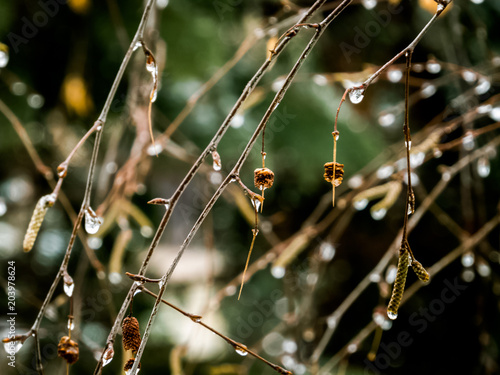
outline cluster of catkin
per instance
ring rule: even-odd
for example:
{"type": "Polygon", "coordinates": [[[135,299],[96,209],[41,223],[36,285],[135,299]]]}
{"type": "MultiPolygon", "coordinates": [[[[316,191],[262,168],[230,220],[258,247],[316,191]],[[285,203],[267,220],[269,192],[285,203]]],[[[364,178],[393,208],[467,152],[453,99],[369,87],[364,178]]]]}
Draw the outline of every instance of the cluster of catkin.
{"type": "MultiPolygon", "coordinates": [[[[124,350],[130,350],[134,356],[137,352],[141,343],[141,338],[138,320],[132,316],[128,316],[123,320],[122,327],[122,341],[124,350]]],[[[124,370],[126,372],[131,370],[135,360],[135,358],[131,358],[125,363],[124,370]]],[[[138,368],[139,370],[141,366],[139,362],[138,368]]]]}

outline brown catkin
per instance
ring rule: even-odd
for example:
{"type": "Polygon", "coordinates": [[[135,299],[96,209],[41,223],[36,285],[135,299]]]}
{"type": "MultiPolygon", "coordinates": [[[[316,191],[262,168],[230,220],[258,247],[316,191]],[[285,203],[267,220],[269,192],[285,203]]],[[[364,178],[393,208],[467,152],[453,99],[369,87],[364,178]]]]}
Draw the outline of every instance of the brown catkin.
{"type": "Polygon", "coordinates": [[[388,317],[391,319],[396,319],[400,303],[402,299],[403,294],[408,271],[409,263],[409,256],[408,251],[405,247],[400,250],[396,278],[394,284],[392,293],[387,310],[388,317]]]}
{"type": "Polygon", "coordinates": [[[32,249],[45,216],[48,209],[50,207],[54,204],[54,195],[47,195],[42,197],[41,197],[37,203],[26,232],[23,243],[24,252],[28,252],[32,249]]]}
{"type": "Polygon", "coordinates": [[[67,336],[63,336],[60,341],[58,345],[58,355],[66,360],[68,364],[73,364],[78,360],[79,356],[79,349],[78,344],[67,336]]]}
{"type": "MultiPolygon", "coordinates": [[[[125,363],[124,367],[124,371],[128,371],[131,370],[135,361],[135,359],[131,358],[125,363]]],[[[139,369],[141,368],[141,364],[139,361],[139,364],[137,368],[139,369]]]]}
{"type": "Polygon", "coordinates": [[[329,162],[324,164],[325,171],[324,174],[324,179],[328,182],[333,182],[337,188],[343,181],[344,169],[344,164],[329,162]],[[335,175],[334,172],[334,166],[335,168],[335,175]]]}
{"type": "Polygon", "coordinates": [[[131,350],[136,353],[141,343],[141,338],[138,320],[134,317],[127,317],[123,320],[122,327],[122,331],[123,339],[122,337],[123,346],[125,350],[131,350]]]}
{"type": "Polygon", "coordinates": [[[272,186],[274,182],[274,174],[270,169],[263,167],[265,168],[259,168],[254,171],[254,183],[255,187],[261,190],[263,190],[272,187],[272,186]]]}
{"type": "Polygon", "coordinates": [[[428,282],[430,278],[430,276],[429,274],[422,265],[421,263],[415,260],[413,260],[412,265],[411,264],[413,270],[418,278],[423,282],[428,282]]]}

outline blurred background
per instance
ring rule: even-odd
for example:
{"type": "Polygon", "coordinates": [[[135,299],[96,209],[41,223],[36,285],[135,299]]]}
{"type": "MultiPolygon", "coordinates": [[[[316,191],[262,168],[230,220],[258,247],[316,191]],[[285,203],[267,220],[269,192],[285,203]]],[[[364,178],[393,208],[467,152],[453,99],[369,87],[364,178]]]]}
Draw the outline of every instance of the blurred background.
{"type": "MultiPolygon", "coordinates": [[[[416,258],[431,271],[431,283],[423,285],[410,270],[407,283],[408,297],[394,322],[386,318],[386,307],[392,289],[405,210],[406,169],[402,128],[404,111],[404,58],[398,60],[367,89],[361,103],[344,102],[340,112],[337,160],[345,165],[344,181],[336,191],[336,206],[331,206],[331,184],[323,179],[324,163],[332,161],[332,135],[335,114],[345,89],[361,83],[412,41],[436,11],[435,1],[356,0],[332,23],[305,62],[266,129],[266,166],[275,173],[275,185],[267,190],[245,285],[240,300],[236,299],[254,228],[254,208],[235,182],[224,191],[186,251],[167,288],[164,298],[187,312],[203,315],[203,322],[293,373],[400,374],[440,373],[499,374],[500,316],[500,264],[498,219],[499,185],[500,57],[499,2],[491,0],[455,0],[415,48],[410,83],[410,124],[412,132],[412,173],[417,209],[408,239],[416,258]]],[[[248,82],[282,34],[295,23],[313,1],[157,0],[145,33],[145,42],[155,56],[159,71],[159,90],[151,111],[155,146],[151,145],[147,114],[152,82],[141,48],[135,51],[113,101],[104,129],[90,205],[104,221],[96,234],[82,232],[73,249],[67,272],[74,278],[74,339],[79,343],[80,359],[69,369],[73,375],[93,373],[117,312],[132,283],[124,272],[137,273],[165,208],[146,204],[155,197],[169,198],[221,125],[248,82]]],[[[82,205],[94,135],[74,154],[57,204],[49,209],[31,253],[23,253],[23,237],[38,199],[52,192],[57,168],[98,118],[121,62],[140,21],[145,2],[132,0],[0,1],[0,253],[2,313],[7,312],[8,261],[16,262],[16,334],[24,334],[30,329],[61,264],[72,229],[71,217],[82,205]]],[[[213,193],[234,165],[284,79],[315,31],[301,28],[238,112],[218,147],[223,168],[214,168],[209,156],[176,207],[146,276],[161,277],[213,193]]],[[[239,356],[230,344],[163,304],[142,358],[141,374],[273,374],[275,370],[249,355],[239,356]]],[[[67,364],[57,356],[57,342],[67,333],[68,299],[60,283],[42,321],[39,335],[46,374],[65,374],[67,364]]],[[[2,374],[36,374],[34,340],[28,339],[16,355],[16,369],[9,367],[7,353],[0,356],[2,374]]],[[[262,164],[260,138],[241,170],[242,182],[255,191],[252,172],[262,164]]],[[[143,292],[134,297],[133,312],[144,330],[155,299],[143,292]]],[[[105,367],[103,373],[121,373],[126,354],[117,335],[114,360],[105,367]]],[[[328,0],[311,22],[319,22],[340,3],[328,0]]],[[[0,336],[8,334],[7,315],[2,316],[0,336]]],[[[147,285],[156,294],[158,285],[147,285]]]]}

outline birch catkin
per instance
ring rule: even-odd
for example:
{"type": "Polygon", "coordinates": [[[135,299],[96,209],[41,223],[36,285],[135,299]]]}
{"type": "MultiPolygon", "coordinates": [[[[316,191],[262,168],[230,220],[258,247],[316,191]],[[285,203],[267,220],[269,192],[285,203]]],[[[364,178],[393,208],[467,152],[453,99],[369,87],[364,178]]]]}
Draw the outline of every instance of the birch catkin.
{"type": "Polygon", "coordinates": [[[47,211],[49,207],[53,206],[55,199],[54,195],[50,194],[42,197],[38,201],[32,216],[26,233],[24,238],[23,245],[24,251],[28,252],[32,249],[37,236],[47,211]]]}
{"type": "Polygon", "coordinates": [[[429,274],[425,269],[419,261],[413,260],[411,265],[414,272],[420,281],[424,282],[428,282],[430,278],[429,274]]]}
{"type": "Polygon", "coordinates": [[[387,313],[388,317],[393,320],[397,318],[398,311],[403,294],[408,271],[409,263],[409,255],[406,247],[400,250],[400,252],[396,276],[390,301],[388,306],[387,313]]]}

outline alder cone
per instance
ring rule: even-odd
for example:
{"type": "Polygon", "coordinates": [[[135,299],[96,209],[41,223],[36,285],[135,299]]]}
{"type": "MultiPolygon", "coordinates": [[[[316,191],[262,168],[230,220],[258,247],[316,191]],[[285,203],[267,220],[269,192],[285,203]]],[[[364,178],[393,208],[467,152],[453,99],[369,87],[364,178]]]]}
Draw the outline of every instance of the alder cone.
{"type": "Polygon", "coordinates": [[[139,328],[139,324],[138,320],[134,317],[127,317],[123,320],[122,327],[122,332],[123,338],[122,338],[124,350],[132,350],[133,352],[137,351],[141,343],[141,337],[139,328]]]}
{"type": "MultiPolygon", "coordinates": [[[[124,366],[124,371],[128,371],[131,370],[135,361],[136,360],[132,358],[127,361],[124,366]]],[[[142,368],[141,367],[141,364],[139,361],[138,369],[142,368]]]]}
{"type": "Polygon", "coordinates": [[[259,168],[254,171],[254,183],[255,187],[261,190],[266,189],[272,187],[272,186],[274,182],[274,174],[270,169],[263,167],[265,168],[259,168]]]}
{"type": "Polygon", "coordinates": [[[67,336],[63,336],[60,341],[58,345],[58,355],[66,360],[69,364],[73,364],[78,360],[79,356],[79,350],[78,343],[71,339],[67,336]]]}

